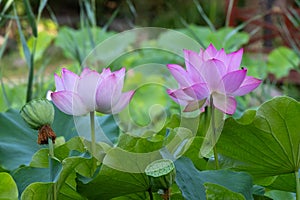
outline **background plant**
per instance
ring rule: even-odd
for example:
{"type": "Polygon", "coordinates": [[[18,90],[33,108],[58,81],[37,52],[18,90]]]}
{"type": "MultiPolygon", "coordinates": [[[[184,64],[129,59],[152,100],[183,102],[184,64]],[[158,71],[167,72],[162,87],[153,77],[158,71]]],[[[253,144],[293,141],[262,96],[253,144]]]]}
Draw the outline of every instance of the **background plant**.
{"type": "MultiPolygon", "coordinates": [[[[182,9],[177,9],[174,2],[147,2],[147,6],[140,7],[140,1],[128,1],[109,5],[99,1],[80,1],[77,8],[80,12],[77,22],[72,28],[58,24],[57,8],[52,2],[42,1],[0,1],[1,8],[1,28],[5,30],[4,41],[0,48],[1,67],[0,134],[1,138],[0,153],[1,197],[12,199],[46,199],[47,193],[55,188],[59,199],[149,199],[149,183],[144,173],[129,173],[111,167],[107,163],[123,166],[119,155],[123,150],[134,153],[147,153],[167,146],[172,152],[181,155],[180,147],[185,154],[175,162],[177,173],[176,182],[172,186],[171,198],[184,199],[218,199],[221,194],[231,199],[294,199],[297,188],[298,155],[296,149],[298,140],[297,127],[299,102],[287,97],[282,97],[267,101],[276,95],[287,94],[299,100],[299,91],[297,83],[288,81],[285,76],[299,68],[299,56],[296,38],[290,37],[289,46],[282,47],[280,40],[276,40],[275,48],[270,54],[261,52],[251,53],[247,51],[243,61],[250,74],[264,79],[265,83],[255,93],[238,99],[238,110],[233,117],[226,120],[220,140],[217,147],[220,151],[221,165],[222,170],[213,170],[212,160],[207,158],[199,158],[198,153],[208,128],[210,116],[209,110],[201,115],[198,122],[200,127],[194,135],[187,125],[181,123],[180,109],[165,95],[165,89],[157,85],[146,85],[140,88],[129,108],[133,123],[118,125],[113,116],[95,116],[112,147],[103,142],[98,143],[97,148],[99,155],[92,157],[89,152],[90,142],[79,136],[73,117],[64,114],[55,108],[55,119],[52,126],[58,137],[54,146],[55,161],[50,165],[47,146],[36,145],[36,132],[28,128],[19,115],[19,110],[26,100],[38,97],[45,97],[47,90],[54,89],[53,72],[59,72],[62,66],[80,74],[83,61],[88,52],[100,42],[116,34],[119,20],[128,28],[137,25],[149,25],[173,28],[197,41],[199,46],[206,47],[212,42],[219,49],[223,47],[229,52],[248,46],[261,27],[247,33],[241,30],[257,19],[262,19],[264,14],[250,18],[233,27],[229,27],[230,5],[224,14],[216,0],[206,3],[202,1],[192,1],[182,3],[182,9]],[[15,34],[28,67],[24,71],[29,76],[21,81],[19,75],[16,80],[7,73],[13,62],[4,62],[9,52],[11,34],[15,34]],[[165,106],[168,112],[163,114],[160,109],[155,110],[155,103],[165,106]],[[187,150],[181,142],[183,137],[192,143],[187,150]],[[51,21],[44,20],[45,13],[49,14],[51,21]],[[134,130],[145,125],[150,129],[134,130]],[[62,57],[62,64],[54,62],[62,57]],[[276,125],[287,124],[286,129],[276,125]],[[276,77],[270,79],[270,73],[274,73],[276,77]],[[288,138],[293,138],[294,143],[290,143],[288,138]],[[150,107],[154,113],[148,115],[150,107]],[[49,177],[49,169],[54,176],[49,177]],[[277,131],[284,134],[280,137],[277,131]],[[42,31],[41,24],[46,28],[42,31]],[[74,40],[79,41],[75,46],[74,40]],[[247,108],[254,108],[246,112],[247,108]]],[[[117,59],[103,67],[110,67],[115,70],[123,65],[132,68],[144,64],[154,63],[159,64],[176,63],[183,64],[184,60],[180,57],[165,51],[158,51],[156,47],[175,48],[182,45],[175,35],[169,33],[143,43],[140,50],[130,51],[136,47],[129,41],[121,41],[113,54],[117,59]],[[124,49],[129,51],[126,55],[119,55],[124,49]]],[[[134,78],[126,78],[126,90],[139,85],[140,81],[147,81],[163,85],[167,83],[165,71],[159,71],[151,77],[148,72],[135,74],[134,78]]],[[[298,17],[294,6],[283,12],[293,20],[293,25],[297,29],[298,17]]],[[[279,23],[279,29],[283,34],[288,35],[283,23],[279,23]]],[[[152,198],[161,199],[160,195],[155,193],[152,198]]],[[[14,48],[11,52],[20,52],[14,48]]]]}

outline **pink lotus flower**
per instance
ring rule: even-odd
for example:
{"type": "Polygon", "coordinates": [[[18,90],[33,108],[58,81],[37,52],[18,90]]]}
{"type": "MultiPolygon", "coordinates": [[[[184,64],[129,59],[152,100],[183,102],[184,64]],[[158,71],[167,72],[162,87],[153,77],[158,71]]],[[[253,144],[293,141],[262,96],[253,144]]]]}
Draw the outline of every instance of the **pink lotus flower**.
{"type": "Polygon", "coordinates": [[[179,84],[180,88],[175,90],[169,89],[167,91],[170,97],[175,101],[185,107],[184,112],[193,111],[199,109],[203,109],[208,103],[209,105],[211,98],[215,107],[225,113],[232,114],[235,112],[237,103],[234,96],[241,96],[246,94],[258,87],[262,81],[250,76],[246,76],[247,70],[244,68],[240,69],[240,64],[242,59],[243,49],[237,51],[229,54],[225,53],[224,48],[218,51],[211,43],[206,50],[200,49],[199,53],[189,50],[184,50],[186,70],[180,66],[175,64],[168,64],[167,66],[171,73],[179,84]]]}
{"type": "Polygon", "coordinates": [[[96,111],[107,114],[114,114],[119,112],[127,106],[135,91],[130,91],[122,94],[123,84],[124,84],[125,68],[120,69],[119,71],[111,72],[109,68],[103,70],[101,74],[86,67],[79,76],[76,74],[66,69],[62,69],[61,76],[60,78],[56,73],[55,76],[56,92],[51,93],[51,98],[54,104],[62,111],[67,114],[78,116],[87,114],[91,112],[96,111]]]}

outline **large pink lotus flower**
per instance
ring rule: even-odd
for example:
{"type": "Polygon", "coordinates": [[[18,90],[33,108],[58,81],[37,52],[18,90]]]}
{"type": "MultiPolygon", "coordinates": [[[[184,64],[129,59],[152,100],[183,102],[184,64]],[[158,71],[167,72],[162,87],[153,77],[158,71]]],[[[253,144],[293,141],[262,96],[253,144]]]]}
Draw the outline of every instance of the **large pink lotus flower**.
{"type": "Polygon", "coordinates": [[[212,101],[214,106],[218,109],[227,114],[232,114],[235,112],[237,103],[234,96],[241,96],[246,94],[258,87],[262,81],[250,76],[246,76],[247,69],[243,68],[240,68],[243,52],[243,48],[237,51],[226,55],[224,48],[218,51],[211,43],[206,50],[200,49],[199,53],[189,50],[184,50],[186,70],[180,66],[175,64],[168,64],[167,66],[171,73],[179,84],[180,88],[174,90],[170,89],[166,90],[172,99],[185,107],[184,112],[193,111],[198,109],[202,109],[212,101]]]}
{"type": "Polygon", "coordinates": [[[107,114],[114,114],[119,112],[127,106],[135,91],[129,91],[125,93],[122,93],[123,85],[124,84],[125,68],[120,69],[119,71],[111,72],[109,68],[103,70],[101,74],[88,68],[84,68],[80,76],[66,69],[62,69],[61,77],[56,74],[55,75],[56,92],[51,93],[51,98],[54,104],[62,111],[67,114],[78,116],[87,114],[91,112],[96,111],[107,114]]]}

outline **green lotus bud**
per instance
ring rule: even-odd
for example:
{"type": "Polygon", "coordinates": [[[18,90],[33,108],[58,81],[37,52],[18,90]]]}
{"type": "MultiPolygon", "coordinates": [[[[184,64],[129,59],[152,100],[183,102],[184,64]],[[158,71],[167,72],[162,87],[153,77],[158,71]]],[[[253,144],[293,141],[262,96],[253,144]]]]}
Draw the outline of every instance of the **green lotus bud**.
{"type": "Polygon", "coordinates": [[[54,108],[52,104],[52,103],[45,99],[37,99],[31,101],[24,105],[20,112],[20,114],[24,120],[31,128],[36,130],[47,124],[50,125],[53,123],[54,117],[54,108]]]}
{"type": "Polygon", "coordinates": [[[168,159],[161,159],[153,162],[148,165],[145,170],[146,175],[149,177],[150,182],[152,191],[155,192],[161,189],[165,191],[169,189],[174,182],[176,173],[175,168],[173,161],[172,161],[168,159]]]}
{"type": "Polygon", "coordinates": [[[48,144],[48,138],[49,138],[53,139],[52,140],[54,144],[56,136],[55,134],[51,128],[51,124],[53,123],[54,117],[54,108],[51,102],[45,99],[37,99],[29,102],[23,106],[20,112],[20,114],[24,120],[32,129],[39,130],[38,141],[39,144],[48,144]]]}

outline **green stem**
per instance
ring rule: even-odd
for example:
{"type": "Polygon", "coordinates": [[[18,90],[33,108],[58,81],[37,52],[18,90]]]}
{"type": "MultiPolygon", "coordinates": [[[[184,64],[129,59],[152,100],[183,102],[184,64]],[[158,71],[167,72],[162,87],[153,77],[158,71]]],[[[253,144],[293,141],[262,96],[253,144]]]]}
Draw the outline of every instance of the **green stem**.
{"type": "Polygon", "coordinates": [[[54,158],[54,148],[53,143],[51,138],[48,138],[49,153],[50,158],[54,158]]]}
{"type": "Polygon", "coordinates": [[[151,188],[149,188],[148,191],[149,195],[149,199],[152,200],[154,200],[151,188]]]}
{"type": "Polygon", "coordinates": [[[94,20],[95,24],[92,25],[95,26],[96,26],[96,1],[94,0],[92,0],[91,5],[92,3],[92,11],[94,16],[94,20]]]}
{"type": "MultiPolygon", "coordinates": [[[[53,159],[55,159],[54,153],[54,149],[53,142],[51,138],[48,138],[49,154],[50,160],[49,158],[50,162],[50,178],[53,182],[55,174],[53,174],[53,172],[52,168],[54,167],[53,164],[53,159]]],[[[57,200],[57,191],[56,184],[54,181],[53,188],[52,198],[50,199],[57,200]]]]}
{"type": "Polygon", "coordinates": [[[28,101],[32,100],[33,86],[34,70],[34,66],[33,61],[34,63],[33,59],[34,61],[33,56],[33,54],[31,54],[30,59],[30,64],[29,68],[28,81],[27,87],[26,98],[26,102],[30,102],[28,101]]]}
{"type": "Polygon", "coordinates": [[[300,187],[299,174],[299,170],[297,170],[299,169],[295,170],[296,186],[296,200],[300,200],[300,187]]]}
{"type": "Polygon", "coordinates": [[[230,18],[232,13],[232,11],[234,0],[230,0],[229,3],[227,11],[226,19],[225,24],[226,27],[228,27],[230,22],[230,18]]]}
{"type": "Polygon", "coordinates": [[[212,136],[212,140],[213,148],[215,163],[215,168],[218,169],[219,169],[218,152],[217,154],[216,142],[217,138],[216,133],[215,116],[215,108],[213,104],[213,99],[211,95],[210,99],[211,113],[211,118],[212,132],[213,130],[212,136]]]}
{"type": "Polygon", "coordinates": [[[92,112],[90,112],[90,117],[91,133],[91,153],[94,157],[95,156],[96,148],[95,130],[95,115],[94,111],[92,112]]]}

